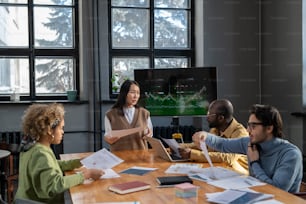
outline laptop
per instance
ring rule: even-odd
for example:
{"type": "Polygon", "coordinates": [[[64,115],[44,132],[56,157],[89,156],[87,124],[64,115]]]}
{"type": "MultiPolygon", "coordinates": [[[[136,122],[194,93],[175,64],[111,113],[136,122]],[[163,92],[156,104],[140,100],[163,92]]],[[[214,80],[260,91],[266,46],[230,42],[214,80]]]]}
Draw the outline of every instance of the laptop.
{"type": "Polygon", "coordinates": [[[189,159],[184,159],[176,156],[168,152],[166,148],[164,146],[160,139],[157,139],[152,137],[148,137],[146,138],[153,150],[156,156],[158,156],[165,160],[172,162],[176,162],[189,161],[189,159]]]}

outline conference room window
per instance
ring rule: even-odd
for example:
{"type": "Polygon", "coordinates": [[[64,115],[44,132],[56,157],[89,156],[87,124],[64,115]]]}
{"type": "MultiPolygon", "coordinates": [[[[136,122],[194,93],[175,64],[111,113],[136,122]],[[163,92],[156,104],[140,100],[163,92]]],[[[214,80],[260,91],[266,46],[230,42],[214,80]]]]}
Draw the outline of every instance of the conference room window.
{"type": "Polygon", "coordinates": [[[133,79],[134,75],[132,71],[136,69],[157,68],[185,68],[193,66],[194,62],[194,22],[193,18],[194,14],[193,0],[176,0],[172,1],[166,0],[133,0],[129,1],[123,0],[109,0],[110,28],[110,60],[110,97],[115,98],[120,90],[121,84],[127,79],[133,79]]]}
{"type": "Polygon", "coordinates": [[[0,100],[62,100],[67,99],[67,90],[73,90],[78,89],[79,83],[78,58],[78,4],[77,0],[0,0],[0,96],[0,100]]]}

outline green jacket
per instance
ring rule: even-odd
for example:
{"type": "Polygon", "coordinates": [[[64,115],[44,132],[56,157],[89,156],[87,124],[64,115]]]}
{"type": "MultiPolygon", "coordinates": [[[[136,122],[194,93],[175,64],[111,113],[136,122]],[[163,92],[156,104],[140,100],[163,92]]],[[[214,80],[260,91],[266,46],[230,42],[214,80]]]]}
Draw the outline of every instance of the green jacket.
{"type": "Polygon", "coordinates": [[[68,189],[73,186],[83,183],[84,179],[83,174],[75,174],[67,176],[63,176],[63,172],[67,170],[73,170],[73,169],[81,166],[80,160],[75,160],[63,161],[57,160],[51,148],[45,146],[38,143],[28,150],[28,151],[20,153],[19,169],[18,188],[16,193],[15,198],[28,199],[37,201],[45,203],[64,203],[64,191],[68,189]]]}

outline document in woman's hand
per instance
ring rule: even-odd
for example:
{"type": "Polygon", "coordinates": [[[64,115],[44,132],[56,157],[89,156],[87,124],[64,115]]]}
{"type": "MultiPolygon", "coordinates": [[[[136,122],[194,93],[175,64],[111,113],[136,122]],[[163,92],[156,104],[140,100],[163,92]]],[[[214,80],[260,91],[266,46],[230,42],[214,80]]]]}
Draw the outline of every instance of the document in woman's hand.
{"type": "Polygon", "coordinates": [[[105,169],[109,169],[123,162],[124,161],[112,153],[107,150],[107,149],[104,148],[100,150],[81,160],[81,163],[87,168],[105,169]]]}
{"type": "Polygon", "coordinates": [[[112,137],[120,137],[118,138],[130,135],[135,133],[144,131],[145,129],[145,127],[138,127],[129,129],[117,130],[112,130],[108,135],[112,137]]]}

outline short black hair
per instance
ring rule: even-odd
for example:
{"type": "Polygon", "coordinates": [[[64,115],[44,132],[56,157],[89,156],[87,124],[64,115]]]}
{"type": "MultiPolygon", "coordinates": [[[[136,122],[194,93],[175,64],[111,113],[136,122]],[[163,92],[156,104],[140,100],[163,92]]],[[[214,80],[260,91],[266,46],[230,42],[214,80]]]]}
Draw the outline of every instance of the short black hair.
{"type": "Polygon", "coordinates": [[[263,126],[273,126],[273,135],[276,137],[282,138],[283,136],[283,131],[282,133],[283,125],[283,124],[281,116],[278,110],[274,107],[269,105],[255,104],[251,106],[250,113],[250,114],[254,114],[258,120],[259,120],[262,122],[263,126]]]}

